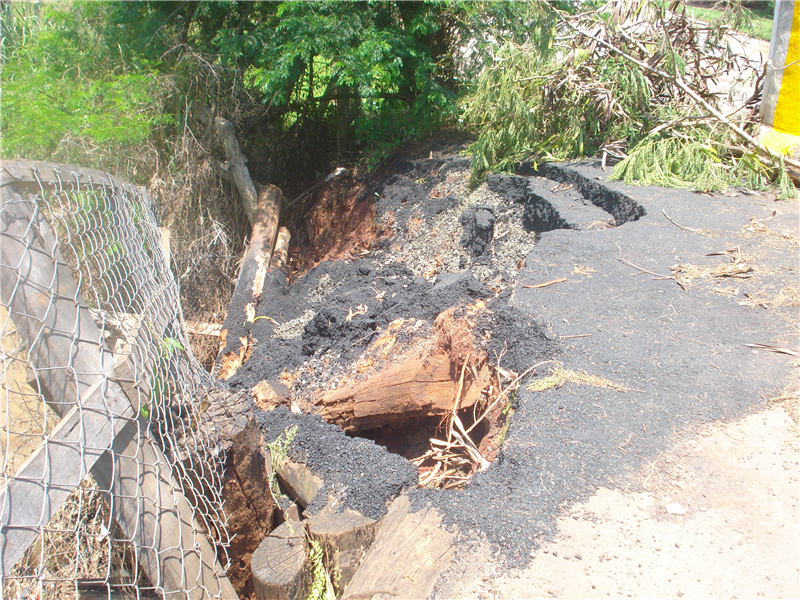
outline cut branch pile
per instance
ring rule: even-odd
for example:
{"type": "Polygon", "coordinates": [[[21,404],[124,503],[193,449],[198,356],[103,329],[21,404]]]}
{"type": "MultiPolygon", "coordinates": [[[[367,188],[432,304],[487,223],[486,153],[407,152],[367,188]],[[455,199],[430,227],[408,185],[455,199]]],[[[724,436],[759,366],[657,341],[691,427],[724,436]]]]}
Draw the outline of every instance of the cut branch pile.
{"type": "Polygon", "coordinates": [[[693,188],[702,191],[719,191],[736,184],[760,189],[775,183],[784,197],[796,195],[787,168],[800,177],[800,162],[767,149],[755,138],[759,122],[757,111],[768,64],[749,60],[745,55],[746,36],[724,25],[699,22],[689,17],[683,4],[675,1],[669,8],[652,0],[615,0],[598,9],[571,15],[557,10],[556,37],[548,52],[532,45],[506,44],[495,57],[495,64],[484,72],[467,108],[468,121],[481,127],[478,139],[473,146],[475,176],[493,168],[506,168],[532,155],[542,159],[565,159],[597,154],[604,164],[619,162],[612,177],[641,183],[693,188]]]}
{"type": "MultiPolygon", "coordinates": [[[[499,364],[495,367],[491,385],[484,389],[482,399],[472,407],[472,424],[466,428],[458,413],[461,409],[461,398],[467,373],[475,369],[468,369],[469,357],[462,366],[457,390],[450,413],[442,420],[441,427],[446,427],[446,439],[430,438],[431,449],[420,456],[410,461],[420,469],[420,486],[446,489],[457,488],[466,484],[474,473],[486,469],[490,463],[472,439],[471,434],[479,424],[485,420],[490,421],[497,425],[501,417],[507,416],[512,394],[517,391],[522,380],[527,376],[534,373],[536,368],[551,361],[538,363],[519,375],[504,369],[499,364]]],[[[477,378],[477,373],[471,373],[471,377],[477,378]]]]}

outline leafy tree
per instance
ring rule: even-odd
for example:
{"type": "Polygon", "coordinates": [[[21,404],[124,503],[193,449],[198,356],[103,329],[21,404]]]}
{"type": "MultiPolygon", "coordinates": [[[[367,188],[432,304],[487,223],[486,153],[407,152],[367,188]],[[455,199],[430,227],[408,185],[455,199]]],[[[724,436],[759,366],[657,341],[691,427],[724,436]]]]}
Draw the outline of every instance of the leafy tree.
{"type": "Polygon", "coordinates": [[[4,158],[23,157],[67,161],[77,159],[88,166],[109,167],[124,159],[125,153],[148,139],[154,128],[170,123],[173,118],[161,110],[169,82],[143,60],[133,67],[125,58],[120,47],[114,47],[96,26],[106,18],[107,7],[101,4],[69,6],[3,3],[2,102],[2,154],[4,158]]]}
{"type": "Polygon", "coordinates": [[[282,186],[290,173],[309,173],[315,178],[318,169],[336,161],[351,161],[359,154],[379,155],[405,140],[426,135],[444,124],[456,122],[458,96],[490,56],[500,37],[525,42],[539,15],[541,2],[239,2],[233,0],[214,2],[144,2],[115,4],[110,27],[121,46],[167,68],[191,98],[215,104],[219,113],[234,120],[252,144],[249,155],[270,157],[254,167],[282,186]]]}

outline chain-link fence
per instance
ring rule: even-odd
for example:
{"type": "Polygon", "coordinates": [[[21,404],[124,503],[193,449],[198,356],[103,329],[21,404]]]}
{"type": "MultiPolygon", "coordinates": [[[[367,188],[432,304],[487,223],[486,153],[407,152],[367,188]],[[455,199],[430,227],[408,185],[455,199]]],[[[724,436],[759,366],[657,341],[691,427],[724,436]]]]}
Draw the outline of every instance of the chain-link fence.
{"type": "Polygon", "coordinates": [[[0,497],[0,598],[70,598],[91,592],[102,597],[233,598],[237,597],[225,575],[228,538],[222,506],[224,450],[210,409],[223,395],[191,353],[183,329],[178,290],[147,191],[97,171],[33,161],[8,161],[3,164],[0,209],[0,460],[4,485],[0,497]]]}

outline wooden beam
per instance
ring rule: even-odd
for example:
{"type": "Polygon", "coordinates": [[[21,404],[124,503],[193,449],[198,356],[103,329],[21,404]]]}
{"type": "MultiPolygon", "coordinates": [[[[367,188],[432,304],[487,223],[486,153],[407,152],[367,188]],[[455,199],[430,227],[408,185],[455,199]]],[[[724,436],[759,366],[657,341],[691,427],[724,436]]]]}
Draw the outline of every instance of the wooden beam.
{"type": "Polygon", "coordinates": [[[0,179],[2,186],[12,182],[18,190],[39,190],[39,180],[46,187],[50,182],[61,181],[68,185],[76,182],[76,178],[86,185],[90,181],[95,184],[108,185],[118,188],[132,188],[136,186],[102,171],[73,165],[65,165],[42,161],[23,159],[0,161],[2,168],[0,179]]]}
{"type": "MultiPolygon", "coordinates": [[[[128,394],[135,396],[136,392],[132,390],[133,379],[109,379],[100,380],[84,394],[79,404],[72,408],[18,470],[0,493],[0,560],[3,576],[7,575],[66,499],[92,469],[98,460],[112,444],[115,437],[137,415],[128,394]]],[[[131,378],[127,365],[121,365],[117,372],[131,378]]]]}
{"type": "Polygon", "coordinates": [[[438,577],[450,566],[454,553],[454,535],[441,526],[442,517],[435,509],[429,506],[416,513],[410,511],[409,497],[404,494],[393,501],[387,513],[381,521],[374,541],[344,592],[343,600],[354,600],[368,598],[375,600],[387,600],[395,598],[429,598],[438,577]]]}
{"type": "Polygon", "coordinates": [[[281,268],[286,266],[288,262],[288,251],[291,238],[291,234],[286,227],[281,227],[278,232],[270,264],[270,268],[281,268]]]}
{"type": "Polygon", "coordinates": [[[259,195],[258,206],[249,243],[244,255],[242,265],[234,294],[249,287],[251,294],[251,299],[258,302],[262,292],[267,270],[269,269],[273,249],[275,245],[278,228],[280,209],[283,198],[282,191],[274,185],[263,186],[259,195]]]}
{"type": "Polygon", "coordinates": [[[233,124],[229,121],[212,113],[210,109],[200,104],[194,104],[194,111],[198,118],[207,125],[213,127],[223,147],[227,159],[226,170],[230,173],[242,199],[243,205],[248,218],[253,226],[257,222],[255,217],[258,203],[258,195],[246,165],[247,161],[237,141],[233,124]]]}
{"type": "Polygon", "coordinates": [[[165,599],[182,598],[203,600],[212,598],[237,599],[237,594],[216,558],[216,551],[206,537],[170,467],[170,463],[139,422],[130,422],[114,441],[113,454],[105,453],[93,473],[101,489],[111,489],[113,494],[109,499],[112,515],[128,538],[136,545],[138,561],[154,585],[164,594],[165,599]]]}
{"type": "Polygon", "coordinates": [[[114,366],[114,355],[104,347],[101,333],[83,302],[68,266],[63,259],[44,215],[11,186],[3,184],[1,207],[3,217],[0,232],[0,300],[9,310],[19,336],[29,353],[29,360],[41,369],[37,374],[47,379],[46,386],[52,399],[51,406],[62,417],[77,400],[101,378],[111,373],[114,366]]]}

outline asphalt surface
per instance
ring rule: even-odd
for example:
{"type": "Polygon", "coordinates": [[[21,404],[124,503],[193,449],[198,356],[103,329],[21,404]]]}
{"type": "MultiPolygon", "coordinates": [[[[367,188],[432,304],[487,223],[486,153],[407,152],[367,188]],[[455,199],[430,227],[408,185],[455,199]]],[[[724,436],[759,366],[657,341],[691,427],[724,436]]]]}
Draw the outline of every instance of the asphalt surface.
{"type": "MultiPolygon", "coordinates": [[[[472,279],[443,301],[442,290],[401,267],[382,264],[379,259],[320,265],[292,286],[280,285],[273,304],[258,309],[282,322],[298,318],[311,306],[316,315],[288,339],[276,339],[264,320],[253,327],[257,349],[230,383],[247,387],[263,378],[274,378],[285,365],[308,365],[309,379],[328,386],[322,367],[365,346],[390,319],[433,315],[451,304],[485,296],[495,317],[492,342],[509,348],[507,367],[519,371],[549,357],[564,368],[609,380],[626,391],[573,383],[539,392],[519,390],[505,441],[490,468],[475,475],[465,489],[447,491],[415,488],[409,463],[369,441],[350,438],[314,415],[297,416],[282,408],[260,420],[269,440],[295,421],[309,425],[288,454],[323,471],[331,484],[309,512],[319,510],[330,493],[375,519],[384,514],[387,500],[406,488],[416,509],[430,503],[443,512],[445,525],[458,527],[460,547],[479,539],[490,542],[507,569],[528,563],[532,551],[555,533],[557,517],[574,504],[585,500],[601,486],[637,489],[632,474],[672,446],[675,432],[703,423],[734,420],[756,410],[788,386],[795,357],[744,345],[753,343],[797,350],[798,202],[773,201],[770,196],[744,193],[711,196],[683,190],[638,187],[609,181],[595,162],[533,168],[521,166],[520,176],[492,176],[488,187],[511,205],[522,204],[525,230],[536,232],[537,241],[518,273],[515,280],[496,297],[472,279]],[[399,295],[392,304],[372,306],[369,296],[391,275],[399,295]],[[709,272],[716,267],[720,273],[738,256],[740,265],[753,267],[746,278],[715,277],[709,272]],[[673,265],[705,267],[706,276],[675,281],[673,265]],[[370,312],[351,321],[343,320],[348,308],[362,302],[370,304],[370,312]]],[[[441,199],[427,216],[425,205],[433,195],[425,191],[397,198],[393,210],[417,203],[426,219],[447,213],[441,199]]],[[[407,182],[389,175],[390,185],[422,185],[414,166],[407,182]]],[[[486,220],[481,204],[461,224],[486,220]]],[[[497,204],[490,212],[518,214],[497,204]]],[[[472,256],[467,262],[471,270],[483,264],[472,256]]],[[[533,375],[534,379],[547,375],[547,366],[533,375]]],[[[448,196],[447,208],[458,204],[448,196]]]]}
{"type": "Polygon", "coordinates": [[[571,383],[542,392],[520,391],[508,435],[495,462],[460,492],[411,490],[417,506],[431,501],[462,533],[462,541],[480,535],[500,549],[508,567],[524,566],[532,549],[554,532],[555,518],[569,506],[585,499],[600,487],[636,487],[629,476],[672,445],[673,433],[698,423],[733,420],[759,408],[789,385],[794,357],[744,346],[754,342],[797,350],[797,306],[763,308],[738,304],[752,297],[774,298],[783,288],[797,284],[798,246],[779,234],[797,235],[798,203],[776,202],[762,196],[713,197],[680,190],[640,187],[605,182],[606,175],[591,162],[574,166],[575,173],[634,199],[645,214],[618,227],[599,230],[558,229],[544,233],[527,259],[510,302],[558,336],[562,347],[553,355],[567,369],[582,370],[630,389],[626,392],[571,383]],[[697,279],[682,289],[670,276],[673,264],[716,265],[730,263],[729,257],[706,255],[738,247],[755,268],[752,279],[697,279]],[[773,233],[742,232],[754,218],[765,219],[778,212],[767,224],[773,233]],[[524,287],[563,278],[567,281],[540,288],[524,287]],[[708,232],[690,232],[668,221],[664,211],[678,224],[708,232]],[[734,297],[715,290],[740,290],[734,297]]]}

